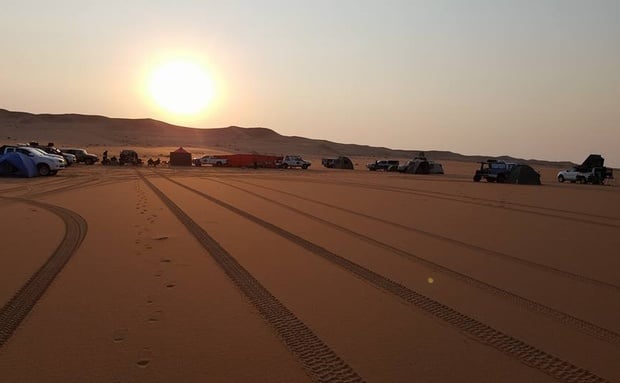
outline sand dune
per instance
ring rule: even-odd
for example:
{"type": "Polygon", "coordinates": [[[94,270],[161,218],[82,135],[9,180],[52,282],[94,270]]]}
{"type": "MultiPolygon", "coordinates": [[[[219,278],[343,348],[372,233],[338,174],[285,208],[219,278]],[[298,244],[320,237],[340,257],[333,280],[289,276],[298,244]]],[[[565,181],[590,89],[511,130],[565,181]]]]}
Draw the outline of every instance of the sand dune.
{"type": "MultiPolygon", "coordinates": [[[[620,243],[620,194],[619,187],[548,183],[541,186],[505,185],[471,182],[474,163],[448,162],[444,177],[321,169],[295,170],[73,166],[55,177],[28,179],[4,178],[0,184],[2,222],[4,267],[0,269],[0,382],[134,382],[138,381],[227,382],[367,381],[371,382],[450,381],[553,382],[620,381],[620,282],[617,254],[620,243]],[[31,310],[12,309],[20,305],[32,306],[31,310]],[[32,278],[49,257],[51,262],[32,278]]],[[[543,175],[555,173],[555,168],[541,168],[543,175]]]]}

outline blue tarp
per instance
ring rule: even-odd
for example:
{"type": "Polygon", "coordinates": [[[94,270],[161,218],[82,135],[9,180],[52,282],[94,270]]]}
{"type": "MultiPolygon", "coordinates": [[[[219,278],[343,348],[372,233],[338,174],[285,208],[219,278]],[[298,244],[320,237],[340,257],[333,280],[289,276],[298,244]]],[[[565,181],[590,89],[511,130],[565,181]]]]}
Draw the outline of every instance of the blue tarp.
{"type": "Polygon", "coordinates": [[[34,160],[27,155],[16,152],[11,152],[9,153],[0,155],[0,175],[7,175],[27,177],[34,177],[38,175],[38,172],[34,160]]]}

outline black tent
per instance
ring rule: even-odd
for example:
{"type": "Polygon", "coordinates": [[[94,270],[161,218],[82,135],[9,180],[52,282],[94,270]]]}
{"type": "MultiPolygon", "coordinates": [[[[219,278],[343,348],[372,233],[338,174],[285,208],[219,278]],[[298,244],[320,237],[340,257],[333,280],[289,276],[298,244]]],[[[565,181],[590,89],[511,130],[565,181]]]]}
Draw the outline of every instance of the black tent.
{"type": "Polygon", "coordinates": [[[354,166],[352,162],[348,157],[341,156],[337,158],[326,158],[322,159],[322,165],[328,168],[343,169],[350,169],[350,170],[354,169],[354,166]]]}
{"type": "Polygon", "coordinates": [[[536,185],[541,185],[540,178],[540,174],[531,167],[527,165],[518,165],[513,167],[508,176],[505,183],[521,184],[536,185]]]}
{"type": "Polygon", "coordinates": [[[347,157],[341,156],[336,159],[335,160],[333,164],[333,168],[342,169],[354,169],[354,167],[352,161],[347,157]]]}

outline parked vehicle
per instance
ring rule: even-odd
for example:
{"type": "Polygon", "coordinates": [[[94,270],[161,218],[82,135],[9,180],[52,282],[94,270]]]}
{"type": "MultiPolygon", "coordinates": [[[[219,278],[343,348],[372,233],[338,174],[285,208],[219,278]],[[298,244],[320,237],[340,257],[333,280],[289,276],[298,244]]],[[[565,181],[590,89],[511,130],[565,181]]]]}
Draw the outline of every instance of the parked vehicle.
{"type": "Polygon", "coordinates": [[[92,165],[100,160],[97,155],[89,153],[84,149],[78,148],[63,148],[59,150],[64,153],[68,153],[74,155],[77,163],[84,163],[88,165],[92,165]]]}
{"type": "Polygon", "coordinates": [[[134,150],[124,150],[120,153],[118,161],[119,165],[123,166],[125,164],[130,164],[136,166],[140,166],[144,163],[142,161],[134,150]]]}
{"type": "Polygon", "coordinates": [[[4,146],[0,148],[0,154],[6,154],[14,152],[24,154],[33,160],[39,175],[42,176],[56,175],[58,171],[64,169],[66,166],[66,161],[60,156],[49,154],[37,148],[26,146],[4,146]]]}
{"type": "Polygon", "coordinates": [[[595,154],[591,154],[582,164],[566,170],[560,171],[557,175],[558,182],[562,183],[566,181],[573,183],[579,183],[602,184],[608,179],[613,179],[613,170],[604,166],[604,159],[601,155],[595,154]]]}
{"type": "Polygon", "coordinates": [[[367,168],[371,171],[383,170],[384,171],[396,171],[398,170],[399,162],[398,160],[378,160],[373,163],[371,163],[367,164],[367,168]]]}
{"type": "Polygon", "coordinates": [[[31,147],[37,148],[47,153],[59,156],[65,159],[67,167],[72,165],[72,164],[76,163],[76,156],[72,154],[68,153],[64,153],[60,150],[53,146],[53,143],[49,143],[48,145],[40,145],[36,142],[31,142],[27,145],[31,147]]]}
{"type": "Polygon", "coordinates": [[[500,160],[496,160],[490,159],[485,162],[480,162],[480,169],[476,171],[473,178],[474,182],[478,182],[483,178],[487,180],[487,182],[495,182],[502,183],[506,181],[511,170],[519,164],[513,163],[507,163],[500,160]]]}
{"type": "Polygon", "coordinates": [[[194,165],[197,166],[210,165],[219,167],[222,166],[227,165],[228,161],[226,158],[219,157],[217,156],[205,155],[205,156],[193,160],[194,165]]]}
{"type": "Polygon", "coordinates": [[[284,168],[290,168],[299,167],[303,169],[307,169],[311,164],[311,162],[303,160],[302,156],[296,155],[286,155],[280,160],[276,162],[277,167],[284,168]]]}

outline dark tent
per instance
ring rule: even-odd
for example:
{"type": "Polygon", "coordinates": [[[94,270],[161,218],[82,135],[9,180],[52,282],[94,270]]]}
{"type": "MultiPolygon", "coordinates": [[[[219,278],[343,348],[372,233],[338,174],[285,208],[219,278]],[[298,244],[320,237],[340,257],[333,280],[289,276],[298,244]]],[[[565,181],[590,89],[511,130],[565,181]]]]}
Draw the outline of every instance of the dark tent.
{"type": "Polygon", "coordinates": [[[527,165],[518,165],[513,167],[508,176],[505,183],[521,184],[536,185],[541,185],[540,178],[540,174],[531,167],[527,165]]]}
{"type": "Polygon", "coordinates": [[[350,169],[350,170],[354,169],[354,166],[352,162],[348,157],[340,156],[334,160],[332,168],[341,169],[350,169]]]}
{"type": "Polygon", "coordinates": [[[192,160],[191,153],[190,153],[181,147],[176,150],[170,153],[170,160],[169,164],[173,166],[192,166],[192,160]]]}
{"type": "Polygon", "coordinates": [[[328,167],[326,168],[345,169],[350,169],[350,170],[354,169],[354,166],[352,162],[348,157],[341,156],[337,158],[323,158],[322,161],[323,166],[328,167]]]}
{"type": "Polygon", "coordinates": [[[17,152],[11,152],[0,156],[0,175],[9,175],[27,177],[34,177],[38,175],[38,170],[33,160],[25,154],[17,152]]]}

